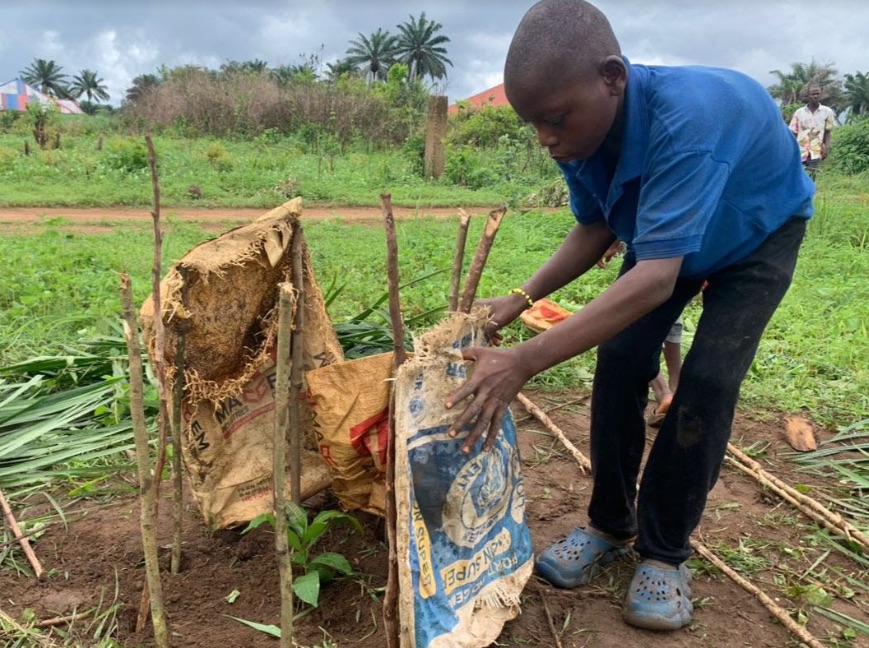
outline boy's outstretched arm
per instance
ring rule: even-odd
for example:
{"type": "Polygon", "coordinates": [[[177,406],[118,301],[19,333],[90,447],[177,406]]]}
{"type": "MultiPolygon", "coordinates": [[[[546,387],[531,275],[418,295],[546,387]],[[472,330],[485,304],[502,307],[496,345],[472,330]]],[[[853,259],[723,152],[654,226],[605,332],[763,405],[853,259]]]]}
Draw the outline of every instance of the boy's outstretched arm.
{"type": "Polygon", "coordinates": [[[451,436],[476,419],[472,429],[462,446],[462,452],[469,452],[476,441],[488,429],[485,450],[491,447],[498,432],[500,421],[509,405],[527,380],[546,369],[588,350],[611,337],[665,301],[672,293],[682,262],[682,257],[640,261],[585,307],[555,327],[510,349],[476,347],[463,351],[463,357],[475,363],[468,380],[447,399],[446,405],[449,409],[469,396],[473,397],[450,428],[451,436]]]}
{"type": "MultiPolygon", "coordinates": [[[[616,238],[603,219],[590,225],[577,224],[566,237],[556,251],[520,288],[535,301],[547,296],[582,275],[598,261],[616,238]]],[[[486,328],[487,335],[493,337],[498,330],[510,324],[529,306],[528,301],[523,295],[516,293],[480,301],[490,307],[491,319],[486,328]]]]}

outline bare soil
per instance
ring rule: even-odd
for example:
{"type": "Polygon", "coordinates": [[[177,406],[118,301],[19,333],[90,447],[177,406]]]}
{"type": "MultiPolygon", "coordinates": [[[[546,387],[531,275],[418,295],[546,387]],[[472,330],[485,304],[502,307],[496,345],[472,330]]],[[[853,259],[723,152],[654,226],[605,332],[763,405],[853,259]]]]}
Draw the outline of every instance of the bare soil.
{"type": "MultiPolygon", "coordinates": [[[[37,231],[39,225],[49,221],[56,223],[60,228],[87,233],[109,232],[119,223],[141,223],[149,227],[152,222],[150,208],[128,208],[122,207],[96,208],[0,207],[0,227],[8,233],[31,233],[37,231]]],[[[205,230],[222,232],[229,227],[245,224],[267,212],[265,208],[162,208],[161,217],[170,227],[173,221],[200,223],[205,230]]],[[[382,223],[383,216],[380,208],[368,207],[312,207],[304,206],[302,220],[340,219],[344,221],[382,223]]],[[[458,210],[453,208],[410,208],[394,206],[393,212],[395,219],[430,217],[443,218],[456,216],[458,210]]],[[[471,209],[470,213],[488,213],[486,209],[471,209]]]]}
{"type": "MultiPolygon", "coordinates": [[[[726,577],[694,563],[694,623],[680,631],[660,633],[635,629],[622,622],[620,607],[636,561],[632,557],[608,567],[591,586],[571,591],[557,590],[535,577],[527,584],[521,616],[505,627],[498,645],[557,646],[553,628],[564,648],[730,647],[775,648],[799,645],[758,601],[726,577]]],[[[137,634],[134,629],[144,577],[137,499],[132,495],[112,498],[108,504],[80,503],[66,512],[68,525],[54,524],[34,544],[49,575],[39,581],[0,570],[0,608],[19,620],[27,607],[42,619],[93,608],[103,599],[103,608],[119,603],[117,638],[125,646],[153,646],[150,628],[137,634]]],[[[273,536],[265,526],[246,536],[235,530],[209,532],[192,503],[185,510],[183,574],[162,576],[174,648],[275,646],[277,641],[229,617],[278,625],[280,604],[273,536]],[[241,593],[232,605],[225,599],[234,589],[241,593]]],[[[747,577],[785,608],[798,609],[803,603],[785,596],[786,582],[795,583],[822,553],[808,541],[814,528],[809,521],[744,475],[726,467],[711,495],[697,538],[720,555],[728,548],[767,557],[772,567],[747,577]]],[[[297,642],[303,646],[321,646],[327,637],[340,647],[381,648],[384,644],[381,599],[386,580],[386,552],[380,519],[360,515],[366,530],[363,537],[336,528],[321,546],[347,555],[361,574],[358,578],[327,585],[321,593],[321,606],[297,622],[297,642]]],[[[516,405],[530,528],[537,553],[582,522],[590,491],[590,481],[556,439],[516,405]]],[[[808,484],[815,495],[835,487],[795,471],[782,435],[782,416],[774,413],[744,414],[738,415],[733,438],[736,445],[767,444],[766,469],[790,484],[808,484]]],[[[579,394],[528,394],[554,421],[581,450],[588,455],[588,409],[579,394]]],[[[854,574],[858,566],[834,552],[823,561],[830,577],[823,585],[833,592],[840,579],[831,568],[854,574]]],[[[170,538],[169,500],[161,506],[158,529],[163,561],[167,564],[170,538]]],[[[835,630],[826,619],[810,611],[808,629],[822,639],[835,630]]],[[[833,606],[853,617],[869,622],[861,606],[838,600],[833,606]]],[[[338,507],[328,490],[307,503],[313,509],[338,507]]],[[[24,520],[47,508],[39,496],[36,506],[18,511],[24,520]]],[[[868,645],[857,639],[848,646],[868,645]]]]}

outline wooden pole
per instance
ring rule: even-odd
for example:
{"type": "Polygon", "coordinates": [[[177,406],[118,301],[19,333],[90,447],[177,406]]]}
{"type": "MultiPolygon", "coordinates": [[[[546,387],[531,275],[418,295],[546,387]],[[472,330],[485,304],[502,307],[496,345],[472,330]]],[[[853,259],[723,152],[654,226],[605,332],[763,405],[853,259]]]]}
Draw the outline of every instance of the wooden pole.
{"type": "MultiPolygon", "coordinates": [[[[186,336],[189,326],[188,319],[180,318],[176,331],[176,340],[174,382],[172,395],[173,401],[171,425],[173,488],[173,536],[170,565],[171,574],[179,574],[181,570],[183,531],[183,478],[181,460],[181,438],[183,395],[185,386],[186,346],[186,336]]],[[[181,303],[186,309],[188,288],[186,267],[180,264],[177,268],[181,281],[181,303]]]]}
{"type": "Polygon", "coordinates": [[[452,266],[451,281],[449,300],[449,310],[455,312],[458,308],[458,303],[460,287],[460,283],[467,237],[470,220],[470,216],[464,209],[459,209],[460,222],[455,247],[455,252],[452,266]]]}
{"type": "Polygon", "coordinates": [[[14,541],[17,540],[34,571],[34,575],[39,579],[43,573],[43,569],[29,542],[28,535],[23,534],[14,516],[10,505],[1,489],[0,492],[0,502],[8,525],[13,535],[14,541]]]}
{"type": "Polygon", "coordinates": [[[303,358],[304,294],[303,239],[300,225],[297,221],[293,223],[291,248],[292,268],[292,286],[295,296],[295,308],[292,322],[289,408],[290,471],[291,483],[291,498],[294,503],[301,506],[301,458],[302,436],[300,409],[300,401],[303,388],[303,358]]]}
{"type": "Polygon", "coordinates": [[[120,280],[120,289],[124,329],[129,358],[130,405],[135,441],[137,465],[140,490],[140,523],[145,561],[147,590],[150,594],[150,607],[154,630],[155,642],[158,648],[168,648],[168,632],[162,594],[154,522],[154,512],[155,490],[150,468],[148,435],[144,415],[144,388],[143,371],[137,319],[133,304],[132,287],[129,275],[122,274],[120,280]]]}
{"type": "Polygon", "coordinates": [[[499,209],[491,211],[488,216],[474,257],[470,266],[458,310],[465,313],[469,312],[473,303],[481,276],[496,235],[507,209],[506,206],[499,209]]]}
{"type": "Polygon", "coordinates": [[[154,504],[156,517],[159,504],[160,487],[165,461],[169,422],[168,417],[168,389],[166,383],[165,360],[165,331],[162,319],[162,304],[160,287],[162,276],[162,232],[160,222],[161,193],[156,162],[156,154],[150,134],[146,134],[145,138],[152,181],[154,207],[151,213],[154,233],[154,252],[151,276],[155,340],[152,364],[158,387],[159,412],[158,417],[159,436],[157,458],[154,473],[156,480],[154,504]]]}
{"type": "MultiPolygon", "coordinates": [[[[394,391],[390,397],[385,485],[386,495],[386,525],[388,545],[388,577],[383,606],[383,616],[387,648],[399,648],[400,644],[399,576],[398,571],[397,538],[397,508],[395,488],[395,454],[396,434],[394,418],[394,391]]],[[[398,260],[398,250],[390,194],[381,194],[381,202],[385,225],[387,248],[387,273],[389,293],[389,307],[393,330],[394,348],[394,364],[396,369],[407,360],[404,345],[404,330],[400,306],[398,260]]]]}
{"type": "Polygon", "coordinates": [[[292,314],[293,308],[299,309],[300,305],[294,298],[291,286],[285,283],[279,287],[279,310],[275,396],[276,413],[273,446],[273,490],[275,538],[275,550],[279,568],[281,600],[281,633],[280,644],[281,648],[294,648],[292,570],[287,535],[287,516],[285,500],[286,462],[286,442],[289,424],[290,400],[289,386],[290,378],[290,358],[292,314]]]}

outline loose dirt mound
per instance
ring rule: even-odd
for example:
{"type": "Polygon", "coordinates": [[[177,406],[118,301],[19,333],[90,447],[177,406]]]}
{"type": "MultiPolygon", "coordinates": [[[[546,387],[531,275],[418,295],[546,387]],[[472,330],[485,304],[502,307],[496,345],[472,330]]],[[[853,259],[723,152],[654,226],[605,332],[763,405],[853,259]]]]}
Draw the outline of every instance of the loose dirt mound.
{"type": "MultiPolygon", "coordinates": [[[[573,591],[558,591],[533,577],[523,596],[523,614],[505,627],[499,645],[556,646],[547,613],[564,647],[645,648],[652,646],[706,648],[743,646],[777,648],[797,644],[752,597],[723,576],[693,563],[696,613],[691,627],[664,634],[632,629],[621,620],[620,606],[636,560],[632,558],[608,567],[591,586],[573,591]]],[[[129,496],[98,508],[94,501],[77,505],[81,512],[66,511],[70,526],[54,525],[34,545],[50,575],[41,582],[0,572],[1,608],[18,620],[31,607],[39,619],[93,608],[103,596],[105,609],[114,601],[120,605],[118,638],[124,646],[152,646],[150,635],[133,632],[144,576],[136,498],[129,496]],[[116,578],[120,590],[114,600],[116,578]]],[[[192,505],[186,508],[183,574],[162,576],[175,648],[276,646],[275,640],[230,618],[236,617],[267,624],[279,624],[279,595],[273,538],[267,526],[245,536],[236,531],[208,532],[192,505]],[[225,598],[236,589],[241,593],[232,605],[225,598]]],[[[814,528],[807,520],[740,473],[726,467],[711,496],[698,537],[713,550],[747,569],[753,559],[766,558],[765,569],[745,573],[749,579],[789,609],[800,605],[783,594],[788,586],[811,581],[801,577],[824,552],[808,542],[814,528]]],[[[298,644],[321,646],[328,637],[340,647],[381,648],[385,645],[380,602],[386,577],[386,553],[379,519],[363,517],[367,532],[363,538],[338,529],[326,538],[323,547],[347,555],[361,574],[358,578],[324,587],[320,606],[297,623],[298,644]]],[[[529,521],[537,553],[583,520],[591,485],[561,445],[516,405],[516,414],[523,458],[529,521]]],[[[765,458],[767,470],[791,484],[810,484],[813,495],[832,486],[793,472],[778,415],[767,415],[767,422],[740,415],[734,428],[734,443],[745,447],[757,442],[770,445],[765,458]]],[[[531,394],[582,451],[588,454],[588,412],[584,400],[531,394]]],[[[834,592],[839,579],[834,570],[853,574],[856,565],[834,552],[823,561],[828,577],[822,585],[834,592]]],[[[168,565],[169,501],[162,504],[159,525],[162,556],[168,565]]],[[[821,639],[834,630],[820,614],[809,612],[808,629],[821,639]]],[[[846,614],[869,623],[869,617],[858,606],[835,603],[846,614]]],[[[309,508],[335,508],[336,503],[327,493],[308,503],[309,508]]],[[[22,518],[32,517],[35,511],[22,511],[22,518]]]]}

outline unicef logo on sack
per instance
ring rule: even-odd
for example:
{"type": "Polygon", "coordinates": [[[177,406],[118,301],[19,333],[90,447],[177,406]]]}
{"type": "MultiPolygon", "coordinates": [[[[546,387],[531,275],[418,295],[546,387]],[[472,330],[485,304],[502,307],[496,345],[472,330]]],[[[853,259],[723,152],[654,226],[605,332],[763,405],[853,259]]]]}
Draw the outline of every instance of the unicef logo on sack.
{"type": "Polygon", "coordinates": [[[499,441],[490,451],[478,453],[461,468],[450,486],[443,509],[443,531],[455,545],[466,547],[474,547],[505,515],[509,507],[514,479],[514,468],[511,448],[499,441]]]}

